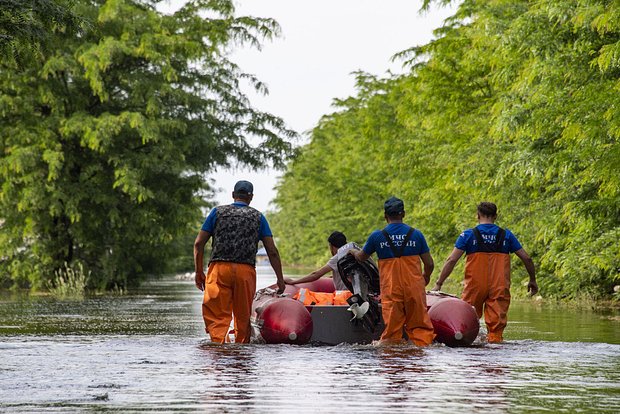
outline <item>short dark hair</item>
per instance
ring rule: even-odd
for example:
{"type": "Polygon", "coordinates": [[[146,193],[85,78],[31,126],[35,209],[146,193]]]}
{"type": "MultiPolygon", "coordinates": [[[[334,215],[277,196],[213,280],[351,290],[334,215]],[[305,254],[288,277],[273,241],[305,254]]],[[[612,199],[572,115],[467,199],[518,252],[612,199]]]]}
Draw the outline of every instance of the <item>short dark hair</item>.
{"type": "Polygon", "coordinates": [[[343,233],[338,231],[333,231],[330,235],[327,240],[332,245],[337,248],[339,248],[343,246],[347,243],[346,237],[343,233]]]}
{"type": "Polygon", "coordinates": [[[484,201],[486,202],[482,202],[477,206],[477,210],[480,215],[487,217],[496,217],[497,215],[497,207],[494,203],[484,201]]]}

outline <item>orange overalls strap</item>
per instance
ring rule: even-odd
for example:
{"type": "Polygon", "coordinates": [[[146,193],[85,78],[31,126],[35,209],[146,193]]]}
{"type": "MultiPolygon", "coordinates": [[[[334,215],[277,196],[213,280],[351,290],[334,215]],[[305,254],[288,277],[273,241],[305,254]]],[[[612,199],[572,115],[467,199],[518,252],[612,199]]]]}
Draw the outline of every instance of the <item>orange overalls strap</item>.
{"type": "Polygon", "coordinates": [[[483,315],[487,326],[489,342],[501,342],[503,338],[503,331],[507,324],[507,315],[510,303],[510,255],[499,251],[503,242],[502,234],[498,232],[496,243],[492,244],[484,244],[478,231],[474,228],[474,233],[478,241],[478,247],[481,251],[468,254],[466,260],[464,282],[464,289],[462,295],[462,299],[474,306],[479,318],[483,315]]]}
{"type": "Polygon", "coordinates": [[[381,231],[385,238],[393,254],[396,258],[400,258],[403,254],[406,246],[406,244],[413,233],[415,229],[412,227],[410,227],[400,247],[400,250],[397,250],[388,232],[384,229],[381,231]]]}
{"type": "Polygon", "coordinates": [[[425,346],[431,344],[435,336],[432,324],[427,312],[426,301],[425,282],[423,276],[420,256],[402,256],[402,252],[413,230],[411,228],[401,247],[401,251],[397,252],[389,236],[386,238],[395,256],[394,258],[378,259],[380,277],[382,313],[385,325],[381,340],[387,342],[397,342],[403,340],[403,327],[409,339],[419,346],[425,346]]]}

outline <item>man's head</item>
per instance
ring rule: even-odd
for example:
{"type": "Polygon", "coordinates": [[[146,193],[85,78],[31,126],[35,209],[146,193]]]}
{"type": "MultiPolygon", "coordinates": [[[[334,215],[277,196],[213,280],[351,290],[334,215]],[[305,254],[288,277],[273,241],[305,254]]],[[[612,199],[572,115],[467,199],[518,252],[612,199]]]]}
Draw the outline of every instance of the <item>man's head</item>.
{"type": "Polygon", "coordinates": [[[338,231],[333,231],[330,235],[327,240],[330,246],[330,251],[331,249],[332,254],[336,254],[337,250],[341,247],[345,245],[347,242],[346,237],[343,233],[338,231]]]}
{"type": "Polygon", "coordinates": [[[401,220],[405,216],[404,203],[402,200],[393,196],[384,202],[384,211],[386,220],[401,220]]]}
{"type": "Polygon", "coordinates": [[[248,203],[252,200],[253,196],[253,186],[251,182],[243,180],[236,182],[233,190],[232,197],[236,200],[240,200],[244,201],[248,203]]]}
{"type": "Polygon", "coordinates": [[[489,219],[493,221],[497,218],[497,207],[494,203],[485,201],[480,203],[477,207],[477,211],[478,219],[483,218],[489,219]]]}

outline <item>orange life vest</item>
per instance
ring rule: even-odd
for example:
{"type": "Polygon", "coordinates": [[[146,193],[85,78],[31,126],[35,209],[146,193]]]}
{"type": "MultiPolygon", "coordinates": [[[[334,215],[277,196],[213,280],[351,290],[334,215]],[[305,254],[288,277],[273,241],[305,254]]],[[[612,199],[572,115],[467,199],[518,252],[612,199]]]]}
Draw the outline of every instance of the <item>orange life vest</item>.
{"type": "Polygon", "coordinates": [[[294,294],[292,298],[301,302],[306,306],[313,305],[347,305],[346,299],[347,299],[353,295],[350,291],[338,291],[333,293],[317,292],[309,290],[305,288],[301,288],[298,292],[294,294]]]}

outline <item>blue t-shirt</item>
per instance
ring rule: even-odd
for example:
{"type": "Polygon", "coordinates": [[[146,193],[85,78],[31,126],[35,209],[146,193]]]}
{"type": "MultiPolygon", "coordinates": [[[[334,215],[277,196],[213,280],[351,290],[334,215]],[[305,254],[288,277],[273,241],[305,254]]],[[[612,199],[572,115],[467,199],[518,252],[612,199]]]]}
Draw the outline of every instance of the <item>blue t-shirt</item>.
{"type": "MultiPolygon", "coordinates": [[[[478,250],[477,245],[477,241],[472,229],[467,229],[456,239],[455,247],[466,252],[466,254],[476,253],[478,250]]],[[[495,243],[499,227],[494,224],[479,224],[477,227],[485,243],[495,243]]],[[[507,229],[505,229],[505,236],[501,252],[504,253],[512,253],[517,251],[522,248],[522,246],[514,235],[507,229]]]]}
{"type": "MultiPolygon", "coordinates": [[[[376,251],[378,259],[386,259],[395,257],[389,244],[381,230],[375,230],[369,237],[363,248],[364,253],[370,255],[376,251]]],[[[424,254],[430,251],[426,241],[423,235],[419,230],[415,229],[408,240],[404,249],[403,256],[412,256],[424,254]]],[[[391,223],[384,228],[390,236],[397,251],[400,250],[403,240],[411,227],[403,223],[391,223]]]]}
{"type": "MultiPolygon", "coordinates": [[[[211,233],[212,235],[215,227],[216,217],[216,208],[212,208],[210,212],[203,224],[201,230],[211,233]]],[[[261,214],[260,218],[259,239],[261,240],[265,237],[272,237],[272,233],[268,223],[265,217],[261,214]]],[[[231,205],[239,207],[249,205],[246,203],[237,201],[231,204],[231,205]]]]}

